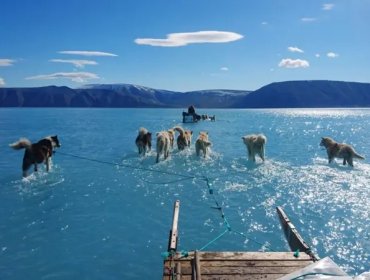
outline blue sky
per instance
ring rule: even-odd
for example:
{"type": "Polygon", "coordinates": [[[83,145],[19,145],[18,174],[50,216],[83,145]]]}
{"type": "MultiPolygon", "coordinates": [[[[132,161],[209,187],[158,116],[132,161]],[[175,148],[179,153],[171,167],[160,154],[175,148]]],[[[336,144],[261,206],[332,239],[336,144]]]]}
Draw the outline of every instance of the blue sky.
{"type": "Polygon", "coordinates": [[[292,80],[337,80],[363,82],[370,82],[370,0],[258,0],[253,1],[245,0],[114,0],[0,0],[0,87],[27,87],[53,85],[68,86],[74,88],[93,83],[130,83],[160,89],[183,91],[207,89],[231,89],[254,90],[273,82],[292,80]]]}

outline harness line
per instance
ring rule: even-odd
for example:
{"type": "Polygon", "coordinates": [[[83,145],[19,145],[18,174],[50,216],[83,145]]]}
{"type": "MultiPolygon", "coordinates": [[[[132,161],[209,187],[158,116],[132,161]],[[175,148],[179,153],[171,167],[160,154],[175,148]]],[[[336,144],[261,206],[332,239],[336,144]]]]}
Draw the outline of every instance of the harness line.
{"type": "MultiPolygon", "coordinates": [[[[182,177],[182,179],[175,180],[166,182],[155,182],[147,181],[141,178],[141,180],[147,183],[152,184],[164,185],[192,179],[197,179],[205,182],[207,186],[209,193],[212,197],[216,206],[211,208],[220,211],[221,216],[225,229],[221,234],[211,240],[197,251],[202,251],[218,240],[222,237],[228,232],[232,232],[245,238],[259,245],[264,246],[264,244],[254,239],[249,237],[248,234],[233,230],[224,213],[223,208],[217,199],[209,177],[205,176],[191,175],[186,175],[178,173],[166,171],[158,170],[125,164],[106,161],[95,159],[90,158],[62,152],[58,151],[57,153],[62,155],[67,156],[98,163],[122,167],[139,170],[146,171],[175,176],[182,177]]],[[[179,254],[185,257],[188,255],[188,251],[182,250],[179,254]]],[[[169,251],[162,254],[165,257],[169,255],[169,251]]],[[[267,246],[269,250],[274,251],[270,246],[267,246]]]]}

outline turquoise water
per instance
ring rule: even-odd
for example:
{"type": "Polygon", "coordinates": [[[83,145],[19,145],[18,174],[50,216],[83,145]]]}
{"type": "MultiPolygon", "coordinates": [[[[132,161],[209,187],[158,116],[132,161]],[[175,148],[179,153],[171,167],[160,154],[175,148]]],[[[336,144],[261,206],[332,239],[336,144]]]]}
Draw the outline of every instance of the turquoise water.
{"type": "Polygon", "coordinates": [[[210,245],[205,250],[244,251],[268,250],[281,251],[289,250],[275,213],[275,206],[282,206],[306,240],[320,257],[329,256],[347,272],[354,275],[370,270],[370,163],[370,109],[272,110],[198,110],[217,117],[216,121],[182,125],[193,130],[195,135],[204,130],[208,131],[212,144],[210,156],[205,159],[196,157],[193,144],[190,150],[179,152],[175,147],[168,160],[155,164],[155,139],[153,152],[144,158],[138,158],[135,143],[138,127],[143,126],[154,133],[181,124],[181,109],[0,109],[0,279],[160,279],[162,272],[162,253],[166,251],[174,201],[180,199],[179,250],[199,249],[226,229],[218,210],[214,209],[216,199],[221,205],[232,230],[210,245]],[[63,147],[54,155],[51,172],[46,173],[45,168],[25,179],[21,179],[21,163],[24,152],[11,150],[8,145],[23,136],[35,141],[52,134],[57,134],[63,147]],[[365,161],[356,160],[354,168],[341,165],[339,159],[336,164],[328,165],[325,151],[319,145],[321,136],[329,136],[339,141],[352,144],[358,152],[366,157],[365,161]],[[251,133],[264,133],[268,139],[266,147],[266,163],[247,163],[246,149],[240,137],[251,133]],[[214,193],[210,196],[204,176],[208,178],[214,193]],[[189,178],[161,173],[161,171],[193,176],[189,178]]]}

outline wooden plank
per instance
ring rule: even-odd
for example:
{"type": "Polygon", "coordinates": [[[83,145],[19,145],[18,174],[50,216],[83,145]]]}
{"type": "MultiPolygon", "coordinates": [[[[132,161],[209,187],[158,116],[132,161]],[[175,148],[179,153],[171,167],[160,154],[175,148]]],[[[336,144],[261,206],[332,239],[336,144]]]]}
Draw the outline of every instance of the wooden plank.
{"type": "Polygon", "coordinates": [[[182,278],[181,279],[182,274],[181,269],[181,262],[177,262],[176,265],[176,271],[175,269],[176,273],[176,280],[181,280],[182,278]]]}
{"type": "MultiPolygon", "coordinates": [[[[294,252],[199,252],[199,257],[203,260],[311,260],[310,256],[304,253],[302,253],[297,257],[294,256],[294,252]]],[[[182,257],[181,254],[177,254],[174,258],[180,258],[183,260],[190,260],[194,258],[194,252],[192,251],[188,253],[188,257],[182,257]]]]}
{"type": "MultiPolygon", "coordinates": [[[[196,277],[200,276],[203,278],[204,275],[239,275],[262,274],[288,274],[295,271],[303,267],[297,266],[285,266],[281,267],[277,266],[261,267],[219,267],[215,266],[211,267],[206,267],[201,265],[198,276],[198,272],[195,268],[196,277]]],[[[182,275],[190,275],[194,274],[192,267],[182,267],[182,275]]],[[[194,279],[199,280],[199,277],[194,279]]]]}
{"type": "Polygon", "coordinates": [[[298,232],[297,230],[286,214],[281,207],[276,207],[280,222],[284,232],[285,236],[292,251],[294,251],[298,250],[301,252],[305,252],[310,251],[310,248],[298,232]]]}
{"type": "Polygon", "coordinates": [[[178,223],[179,213],[180,201],[178,200],[176,200],[174,204],[173,219],[172,226],[169,243],[169,247],[168,250],[169,252],[178,250],[177,249],[178,231],[178,223]]]}
{"type": "Polygon", "coordinates": [[[201,280],[201,268],[199,256],[199,251],[195,251],[195,256],[194,260],[195,264],[196,280],[201,280]]]}
{"type": "MultiPolygon", "coordinates": [[[[205,267],[214,267],[212,266],[221,267],[254,267],[285,266],[292,267],[290,266],[300,267],[304,267],[313,264],[311,260],[296,261],[295,259],[294,261],[288,260],[289,261],[283,260],[284,261],[278,260],[267,261],[261,260],[256,260],[258,261],[250,260],[215,260],[217,261],[209,260],[202,260],[201,265],[205,267]]],[[[181,264],[183,268],[190,268],[192,263],[188,260],[176,260],[176,262],[181,264]]],[[[169,261],[168,263],[167,265],[169,265],[169,261]]]]}
{"type": "Polygon", "coordinates": [[[319,257],[314,254],[309,246],[304,240],[288,217],[284,211],[281,207],[276,207],[276,208],[282,228],[284,232],[286,239],[292,251],[296,251],[299,250],[300,252],[304,252],[310,256],[313,261],[315,261],[319,260],[319,257]]]}
{"type": "MultiPolygon", "coordinates": [[[[202,280],[262,280],[260,279],[267,280],[274,280],[279,278],[285,276],[285,274],[279,274],[259,275],[255,274],[253,275],[204,275],[202,276],[202,280]]],[[[182,280],[193,280],[191,275],[183,275],[181,279],[182,280]]]]}

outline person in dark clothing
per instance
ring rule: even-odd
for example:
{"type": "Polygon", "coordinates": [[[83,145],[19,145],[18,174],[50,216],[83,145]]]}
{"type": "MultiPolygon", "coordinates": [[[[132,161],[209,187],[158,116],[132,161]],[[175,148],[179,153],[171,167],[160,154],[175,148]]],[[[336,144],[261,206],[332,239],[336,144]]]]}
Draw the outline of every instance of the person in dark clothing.
{"type": "Polygon", "coordinates": [[[195,113],[195,109],[193,105],[192,105],[190,106],[189,106],[188,110],[188,114],[190,114],[194,115],[195,113]]]}

